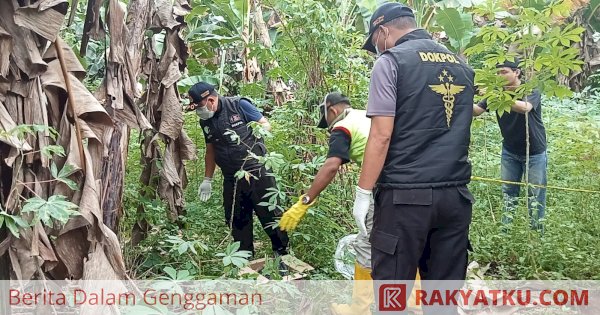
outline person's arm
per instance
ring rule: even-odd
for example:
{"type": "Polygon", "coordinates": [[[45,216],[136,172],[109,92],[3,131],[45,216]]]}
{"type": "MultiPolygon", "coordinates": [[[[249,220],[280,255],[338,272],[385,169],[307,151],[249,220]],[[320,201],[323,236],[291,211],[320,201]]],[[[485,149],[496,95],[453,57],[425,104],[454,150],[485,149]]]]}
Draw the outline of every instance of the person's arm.
{"type": "Polygon", "coordinates": [[[342,164],[342,160],[338,157],[328,157],[322,167],[321,167],[306,194],[311,200],[315,200],[320,194],[331,182],[334,178],[339,168],[342,164]]]}
{"type": "Polygon", "coordinates": [[[350,161],[351,134],[343,127],[334,127],[331,132],[329,143],[329,148],[326,161],[325,162],[318,172],[309,189],[306,193],[310,198],[311,200],[315,200],[319,195],[331,182],[335,176],[340,166],[350,161]]]}
{"type": "Polygon", "coordinates": [[[209,178],[213,178],[216,166],[214,147],[215,146],[211,143],[206,143],[205,162],[205,174],[204,176],[209,178]]]}
{"type": "Polygon", "coordinates": [[[394,126],[394,121],[396,112],[397,82],[397,67],[394,59],[390,56],[386,54],[377,59],[373,68],[370,85],[367,109],[367,116],[371,118],[371,126],[369,135],[366,146],[360,178],[358,184],[359,188],[370,192],[374,187],[381,172],[386,158],[394,126]]]}
{"type": "Polygon", "coordinates": [[[479,116],[485,112],[486,110],[478,105],[479,104],[474,104],[473,107],[473,116],[479,116]]]}
{"type": "Polygon", "coordinates": [[[271,125],[267,118],[263,116],[257,121],[265,130],[270,131],[271,131],[271,125]]]}
{"type": "Polygon", "coordinates": [[[533,107],[533,106],[530,102],[520,101],[515,101],[515,103],[511,106],[511,110],[522,114],[528,113],[533,107]]]}
{"type": "Polygon", "coordinates": [[[394,117],[384,116],[373,116],[369,136],[367,143],[358,186],[362,189],[367,190],[372,190],[382,170],[387,154],[394,125],[394,117]]]}
{"type": "Polygon", "coordinates": [[[261,112],[251,103],[245,99],[241,99],[239,103],[240,108],[242,112],[248,121],[255,121],[259,123],[265,130],[270,131],[271,129],[271,125],[267,118],[263,116],[261,112]]]}
{"type": "Polygon", "coordinates": [[[473,116],[478,116],[482,114],[487,111],[487,101],[485,98],[478,103],[473,105],[473,116]]]}
{"type": "Polygon", "coordinates": [[[533,110],[537,110],[541,105],[541,94],[539,90],[535,89],[527,96],[522,100],[516,101],[514,105],[510,108],[514,111],[524,114],[533,110]]]}

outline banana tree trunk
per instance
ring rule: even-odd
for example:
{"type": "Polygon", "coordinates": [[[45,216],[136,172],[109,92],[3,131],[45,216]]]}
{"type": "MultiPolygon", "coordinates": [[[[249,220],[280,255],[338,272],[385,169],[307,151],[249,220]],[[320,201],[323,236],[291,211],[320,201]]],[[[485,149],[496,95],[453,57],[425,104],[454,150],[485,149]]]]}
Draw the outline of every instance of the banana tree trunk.
{"type": "Polygon", "coordinates": [[[141,95],[137,85],[142,65],[141,52],[143,48],[143,39],[151,9],[149,0],[133,0],[129,2],[127,13],[118,0],[109,0],[109,9],[106,15],[108,30],[111,36],[110,45],[110,52],[105,77],[101,88],[95,96],[104,101],[104,106],[114,122],[114,126],[104,134],[108,144],[107,153],[103,161],[102,169],[103,187],[102,206],[105,223],[117,234],[120,219],[123,213],[122,204],[124,177],[128,151],[129,136],[131,128],[144,130],[151,129],[151,126],[135,104],[141,95]],[[125,25],[125,16],[127,16],[127,25],[125,25]]]}
{"type": "MultiPolygon", "coordinates": [[[[263,18],[263,13],[260,0],[253,0],[254,17],[253,21],[259,42],[266,48],[268,49],[272,48],[272,44],[268,29],[263,18]]],[[[275,104],[280,107],[286,100],[288,89],[282,78],[276,78],[268,77],[267,90],[271,92],[274,98],[275,104]]],[[[265,74],[272,70],[279,67],[277,60],[273,59],[266,64],[265,69],[265,74]]]]}
{"type": "Polygon", "coordinates": [[[573,22],[586,28],[586,31],[581,35],[582,41],[577,44],[580,51],[580,60],[584,61],[582,71],[571,76],[563,78],[564,82],[574,91],[581,91],[588,83],[588,77],[600,69],[600,42],[594,41],[593,36],[595,32],[588,24],[584,23],[583,10],[579,10],[572,18],[573,22]]]}

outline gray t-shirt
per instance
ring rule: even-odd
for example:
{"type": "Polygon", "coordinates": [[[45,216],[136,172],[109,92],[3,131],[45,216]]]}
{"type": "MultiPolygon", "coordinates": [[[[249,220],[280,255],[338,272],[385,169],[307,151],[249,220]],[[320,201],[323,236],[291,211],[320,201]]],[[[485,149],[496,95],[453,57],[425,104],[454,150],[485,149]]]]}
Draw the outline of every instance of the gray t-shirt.
{"type": "Polygon", "coordinates": [[[367,109],[367,117],[378,116],[385,116],[394,117],[396,111],[397,85],[397,69],[396,62],[390,54],[383,54],[375,62],[372,71],[369,90],[367,109]]]}

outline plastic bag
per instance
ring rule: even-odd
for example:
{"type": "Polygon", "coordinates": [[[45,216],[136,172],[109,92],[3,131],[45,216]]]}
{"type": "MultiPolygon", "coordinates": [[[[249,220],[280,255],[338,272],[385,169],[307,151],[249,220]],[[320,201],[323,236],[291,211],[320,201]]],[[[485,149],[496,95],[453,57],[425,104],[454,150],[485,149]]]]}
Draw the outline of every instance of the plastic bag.
{"type": "Polygon", "coordinates": [[[355,266],[356,254],[353,244],[355,241],[358,234],[351,234],[344,237],[339,241],[334,255],[334,259],[335,269],[345,278],[350,280],[353,279],[355,266]]]}

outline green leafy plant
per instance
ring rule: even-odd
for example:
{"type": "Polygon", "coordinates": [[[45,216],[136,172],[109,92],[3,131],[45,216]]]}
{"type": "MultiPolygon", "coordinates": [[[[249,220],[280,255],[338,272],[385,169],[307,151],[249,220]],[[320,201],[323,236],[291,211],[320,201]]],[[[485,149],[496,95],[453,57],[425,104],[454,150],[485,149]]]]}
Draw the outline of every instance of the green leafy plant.
{"type": "Polygon", "coordinates": [[[161,276],[156,279],[165,280],[178,281],[193,280],[193,278],[188,270],[177,270],[171,267],[166,267],[162,270],[166,273],[166,276],[161,276]]]}
{"type": "Polygon", "coordinates": [[[516,99],[521,99],[530,93],[535,88],[540,88],[548,96],[566,97],[572,94],[567,87],[556,83],[557,74],[568,75],[574,71],[580,71],[582,63],[578,58],[578,51],[570,46],[580,41],[579,35],[585,30],[572,23],[565,25],[557,25],[553,22],[552,18],[556,13],[562,1],[554,2],[540,10],[527,6],[528,2],[524,1],[515,14],[502,20],[508,27],[504,29],[498,28],[492,23],[481,28],[477,36],[481,41],[464,51],[468,55],[485,54],[484,69],[476,69],[476,80],[486,93],[482,96],[492,105],[491,110],[496,110],[500,113],[508,111],[516,99]],[[522,58],[521,68],[524,75],[524,84],[515,91],[503,90],[504,82],[497,76],[495,66],[507,60],[514,61],[518,53],[522,58]],[[501,43],[501,49],[498,49],[498,43],[501,43]]]}
{"type": "MultiPolygon", "coordinates": [[[[269,162],[278,187],[269,191],[262,204],[273,207],[276,197],[281,208],[289,207],[307,186],[323,163],[327,152],[327,132],[315,127],[319,117],[315,105],[321,102],[324,92],[336,88],[348,94],[355,108],[364,108],[366,104],[370,67],[374,59],[361,50],[370,15],[382,1],[312,1],[286,0],[282,1],[262,1],[266,21],[273,15],[282,21],[269,29],[274,45],[269,49],[250,43],[251,55],[262,63],[274,59],[280,63],[268,76],[280,76],[294,87],[295,99],[265,112],[273,127],[269,133],[253,128],[264,141],[271,155],[261,161],[269,162]],[[323,81],[315,85],[308,84],[320,71],[323,81]]],[[[442,42],[456,52],[466,49],[470,64],[478,70],[477,83],[488,88],[484,97],[498,98],[489,109],[503,111],[502,101],[516,98],[527,91],[506,92],[500,88],[504,83],[496,74],[495,63],[517,56],[525,56],[523,65],[535,82],[525,88],[542,87],[553,95],[568,95],[564,87],[557,85],[554,75],[577,70],[570,61],[579,25],[554,24],[552,17],[564,13],[565,2],[531,1],[514,3],[514,8],[506,8],[503,1],[446,0],[442,1],[405,1],[416,8],[419,24],[434,32],[444,31],[448,40],[442,42]],[[475,38],[461,40],[461,36],[469,33],[469,25],[455,35],[451,30],[456,16],[448,23],[438,14],[448,9],[459,13],[459,19],[472,12],[478,23],[485,23],[481,29],[474,28],[475,38]]],[[[543,238],[528,229],[527,208],[522,203],[515,214],[513,228],[505,234],[499,233],[502,198],[501,185],[473,181],[469,187],[476,197],[470,236],[474,249],[469,259],[487,267],[474,270],[477,277],[487,279],[596,279],[600,277],[599,250],[597,245],[600,199],[598,195],[548,190],[547,231],[543,238]]],[[[164,268],[168,266],[176,270],[186,270],[195,278],[240,278],[238,269],[246,264],[250,256],[234,258],[230,234],[224,223],[221,195],[214,193],[209,202],[198,202],[197,197],[198,184],[202,181],[203,159],[187,162],[189,184],[185,191],[186,207],[186,230],[171,224],[164,219],[164,202],[140,198],[136,183],[139,176],[137,139],[132,132],[131,154],[127,163],[124,230],[137,219],[136,208],[141,205],[147,210],[145,216],[155,227],[140,248],[126,247],[127,260],[140,278],[165,276],[164,268]],[[195,240],[207,245],[207,251],[196,243],[197,256],[190,248],[195,240]]],[[[600,98],[590,89],[566,99],[543,98],[544,114],[549,144],[549,184],[600,190],[597,179],[600,175],[600,134],[600,98]]],[[[239,1],[191,1],[195,13],[186,17],[192,56],[188,60],[189,79],[179,85],[181,93],[198,80],[219,83],[220,62],[224,60],[223,90],[257,98],[256,104],[269,108],[265,82],[238,85],[241,61],[237,49],[243,45],[238,37],[241,21],[232,8],[240,12],[239,1]]],[[[315,267],[311,279],[341,279],[330,263],[339,238],[357,231],[352,214],[353,190],[359,171],[359,167],[345,166],[319,198],[297,229],[290,233],[291,253],[315,267]]],[[[470,155],[474,175],[500,178],[500,169],[497,152],[502,140],[494,116],[488,115],[473,122],[470,155]]],[[[186,131],[203,153],[202,133],[195,114],[184,115],[186,131]]],[[[265,233],[255,233],[256,255],[261,257],[271,255],[269,241],[265,233]]],[[[263,273],[278,275],[275,260],[269,259],[263,273]]],[[[212,191],[221,192],[220,173],[216,172],[212,191]]],[[[236,178],[250,180],[257,175],[240,170],[236,178]]]]}
{"type": "Polygon", "coordinates": [[[52,227],[54,226],[54,221],[64,224],[73,216],[79,215],[78,206],[70,201],[67,201],[65,197],[60,195],[52,195],[46,200],[38,197],[34,197],[26,200],[21,212],[24,213],[34,213],[33,223],[34,222],[40,221],[47,226],[52,227]]]}
{"type": "Polygon", "coordinates": [[[208,250],[208,246],[202,242],[198,240],[185,241],[178,236],[169,235],[166,240],[171,246],[170,252],[177,252],[178,255],[182,255],[188,253],[188,251],[194,254],[194,255],[198,255],[200,250],[200,252],[208,250]]]}
{"type": "Polygon", "coordinates": [[[0,207],[0,227],[5,226],[9,230],[11,234],[18,238],[20,237],[20,229],[29,227],[30,226],[25,220],[18,216],[9,214],[0,207]]]}
{"type": "Polygon", "coordinates": [[[247,251],[239,251],[240,246],[240,242],[235,242],[228,245],[224,253],[217,253],[216,256],[218,257],[222,257],[223,266],[227,267],[232,265],[238,268],[242,268],[243,266],[247,265],[248,261],[247,258],[251,257],[251,252],[247,251]]]}
{"type": "Polygon", "coordinates": [[[461,12],[455,8],[444,8],[436,11],[436,15],[435,16],[437,24],[442,27],[449,39],[451,48],[455,51],[461,53],[469,44],[474,35],[475,31],[472,15],[467,13],[461,12]]]}
{"type": "Polygon", "coordinates": [[[78,184],[74,181],[68,178],[69,176],[73,174],[79,170],[74,166],[70,164],[65,164],[62,169],[58,172],[56,164],[52,162],[50,170],[52,175],[56,180],[65,184],[72,190],[78,190],[78,184]]]}

